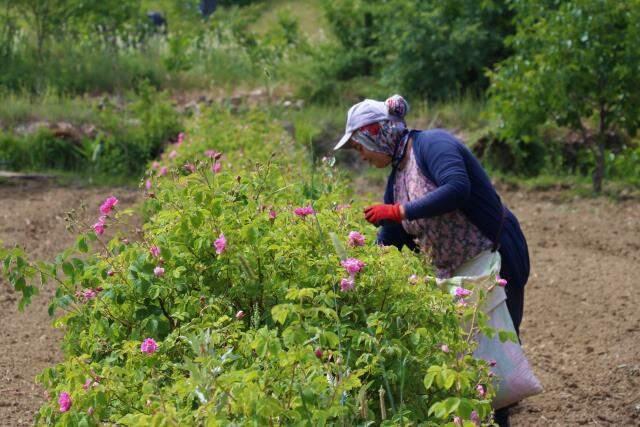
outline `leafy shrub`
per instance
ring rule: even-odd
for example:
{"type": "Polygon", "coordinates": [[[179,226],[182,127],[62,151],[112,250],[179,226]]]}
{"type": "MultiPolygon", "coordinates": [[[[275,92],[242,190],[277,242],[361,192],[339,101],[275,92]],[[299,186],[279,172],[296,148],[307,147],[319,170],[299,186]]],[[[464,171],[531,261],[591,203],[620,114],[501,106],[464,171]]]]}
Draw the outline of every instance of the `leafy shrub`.
{"type": "MultiPolygon", "coordinates": [[[[342,205],[349,197],[342,176],[327,163],[314,169],[304,161],[304,150],[263,114],[253,113],[239,118],[217,112],[202,119],[149,170],[148,211],[152,214],[139,234],[120,234],[107,243],[80,224],[77,245],[62,254],[51,264],[28,262],[18,249],[3,253],[5,274],[27,301],[35,290],[32,278],[54,276],[60,285],[50,309],[63,311],[56,323],[65,328],[65,361],[38,376],[51,398],[40,408],[37,423],[64,425],[115,423],[122,425],[304,424],[308,425],[368,423],[442,425],[456,415],[468,420],[474,410],[480,419],[490,420],[492,390],[486,362],[471,358],[472,338],[459,327],[461,318],[470,322],[472,335],[479,328],[487,332],[484,318],[473,305],[462,307],[435,285],[421,256],[371,244],[374,233],[366,232],[367,246],[348,246],[348,232],[364,227],[357,208],[342,205]],[[353,284],[340,261],[357,257],[365,265],[351,264],[353,284]],[[476,385],[488,385],[486,396],[478,396],[476,385]]],[[[126,218],[129,210],[119,206],[103,220],[109,228],[126,218]]]]}
{"type": "Polygon", "coordinates": [[[359,0],[343,0],[335,2],[325,2],[328,19],[342,48],[337,54],[343,55],[340,59],[345,62],[343,66],[335,67],[336,71],[349,70],[355,75],[374,75],[383,77],[387,85],[411,93],[432,99],[450,98],[469,91],[481,92],[489,83],[484,75],[484,70],[509,54],[503,43],[503,39],[513,32],[512,13],[506,1],[495,1],[481,2],[462,0],[443,2],[428,0],[409,2],[398,0],[382,2],[366,2],[359,0]]]}
{"type": "Polygon", "coordinates": [[[640,33],[637,23],[640,18],[640,3],[609,0],[594,0],[559,2],[557,7],[549,9],[547,0],[514,2],[518,15],[518,29],[510,44],[515,51],[514,55],[503,62],[495,73],[491,73],[492,85],[492,105],[501,122],[500,135],[508,140],[532,140],[538,138],[540,126],[550,123],[567,128],[582,135],[595,160],[593,175],[594,192],[600,191],[606,168],[607,135],[620,130],[634,136],[640,123],[640,98],[636,89],[640,84],[639,74],[631,71],[640,68],[640,56],[637,47],[640,42],[640,33]]]}

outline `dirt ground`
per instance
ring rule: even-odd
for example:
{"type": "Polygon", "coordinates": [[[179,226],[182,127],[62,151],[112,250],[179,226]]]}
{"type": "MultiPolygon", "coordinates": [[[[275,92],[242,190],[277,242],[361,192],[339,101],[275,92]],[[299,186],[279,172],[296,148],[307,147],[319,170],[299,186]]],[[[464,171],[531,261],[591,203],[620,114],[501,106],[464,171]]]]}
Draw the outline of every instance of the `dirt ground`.
{"type": "MultiPolygon", "coordinates": [[[[531,277],[526,289],[525,316],[521,330],[524,347],[537,375],[545,387],[545,392],[523,402],[513,410],[512,426],[640,425],[640,297],[638,293],[640,279],[640,200],[613,202],[606,199],[571,199],[566,192],[520,192],[511,190],[501,192],[507,204],[519,217],[528,240],[532,261],[531,277]]],[[[53,289],[47,287],[24,313],[17,312],[16,298],[7,284],[0,282],[0,388],[0,424],[10,426],[29,425],[43,398],[42,390],[34,383],[35,375],[61,358],[59,347],[61,333],[52,328],[46,309],[53,289]]],[[[0,183],[0,240],[7,244],[19,243],[37,257],[50,258],[75,239],[65,231],[64,213],[84,201],[97,212],[97,206],[107,195],[116,194],[124,205],[132,205],[136,199],[135,191],[121,189],[85,189],[43,184],[10,185],[0,183]]]]}
{"type": "MultiPolygon", "coordinates": [[[[0,279],[0,388],[0,426],[12,426],[33,425],[33,418],[44,398],[42,389],[35,384],[35,376],[45,368],[61,360],[60,344],[62,337],[61,331],[53,329],[47,310],[49,301],[55,290],[52,285],[43,289],[23,313],[17,310],[17,294],[13,293],[9,284],[0,279]]],[[[64,219],[66,211],[79,208],[83,200],[88,207],[83,220],[95,222],[98,216],[98,207],[105,198],[112,194],[118,197],[122,206],[131,208],[138,196],[134,190],[119,188],[81,188],[53,185],[41,181],[12,183],[0,182],[0,241],[7,246],[18,244],[26,249],[34,258],[51,260],[58,253],[75,241],[75,236],[66,231],[64,219]]]]}

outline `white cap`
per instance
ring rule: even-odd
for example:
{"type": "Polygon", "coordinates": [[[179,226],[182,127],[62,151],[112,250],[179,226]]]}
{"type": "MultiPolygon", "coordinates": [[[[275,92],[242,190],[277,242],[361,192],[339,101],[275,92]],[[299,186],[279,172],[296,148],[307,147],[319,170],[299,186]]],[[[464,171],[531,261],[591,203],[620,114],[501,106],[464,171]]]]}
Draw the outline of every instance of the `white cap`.
{"type": "Polygon", "coordinates": [[[344,146],[350,139],[354,131],[364,126],[384,120],[387,120],[391,118],[387,106],[384,102],[368,99],[365,100],[352,106],[348,112],[345,133],[344,135],[336,145],[333,150],[337,150],[344,146]]]}

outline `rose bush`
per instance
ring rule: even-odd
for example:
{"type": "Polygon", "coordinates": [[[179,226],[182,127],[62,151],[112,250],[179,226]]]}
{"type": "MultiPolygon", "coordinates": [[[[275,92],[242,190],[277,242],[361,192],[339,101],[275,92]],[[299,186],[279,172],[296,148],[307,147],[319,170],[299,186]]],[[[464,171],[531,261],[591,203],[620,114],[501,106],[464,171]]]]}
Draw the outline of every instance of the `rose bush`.
{"type": "MultiPolygon", "coordinates": [[[[65,329],[64,346],[65,360],[37,377],[50,396],[37,415],[37,423],[51,425],[180,425],[363,424],[478,425],[491,420],[492,385],[487,362],[472,358],[474,331],[489,331],[475,305],[461,302],[437,287],[423,259],[414,253],[374,245],[375,237],[363,221],[360,206],[348,207],[349,195],[344,178],[327,163],[318,166],[308,163],[305,151],[265,114],[251,112],[239,117],[214,110],[195,122],[179,143],[151,166],[143,184],[147,195],[144,226],[136,232],[104,240],[102,233],[86,224],[76,224],[82,231],[75,245],[50,263],[30,262],[18,248],[4,250],[4,271],[15,288],[23,293],[23,305],[37,289],[35,279],[56,281],[58,288],[50,309],[58,314],[54,324],[65,329]],[[471,333],[461,328],[461,319],[471,326],[471,333]]],[[[96,206],[96,215],[107,229],[131,214],[122,203],[110,198],[101,213],[96,206]]]]}

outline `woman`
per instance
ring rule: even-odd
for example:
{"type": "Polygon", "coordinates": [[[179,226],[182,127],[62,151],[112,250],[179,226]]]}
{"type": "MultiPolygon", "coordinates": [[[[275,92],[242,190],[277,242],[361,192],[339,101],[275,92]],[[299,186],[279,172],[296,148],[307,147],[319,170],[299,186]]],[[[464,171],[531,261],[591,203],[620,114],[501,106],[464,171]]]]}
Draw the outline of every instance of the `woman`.
{"type": "MultiPolygon", "coordinates": [[[[395,95],[384,102],[365,100],[351,107],[348,113],[345,134],[334,149],[349,148],[357,150],[362,159],[379,168],[392,167],[384,196],[384,204],[373,205],[365,209],[366,220],[381,228],[378,234],[378,242],[385,245],[406,246],[413,250],[421,249],[428,252],[440,278],[451,277],[459,266],[486,250],[499,251],[502,261],[500,274],[506,281],[507,306],[517,333],[523,316],[524,288],[529,275],[529,260],[527,244],[516,217],[502,203],[487,174],[470,150],[449,133],[440,129],[422,131],[406,129],[404,118],[409,106],[401,96],[395,95]]],[[[508,425],[508,408],[495,411],[496,422],[502,426],[508,425]]]]}

